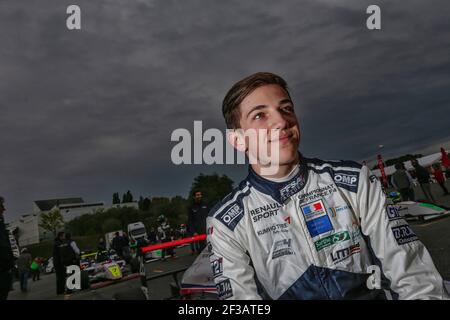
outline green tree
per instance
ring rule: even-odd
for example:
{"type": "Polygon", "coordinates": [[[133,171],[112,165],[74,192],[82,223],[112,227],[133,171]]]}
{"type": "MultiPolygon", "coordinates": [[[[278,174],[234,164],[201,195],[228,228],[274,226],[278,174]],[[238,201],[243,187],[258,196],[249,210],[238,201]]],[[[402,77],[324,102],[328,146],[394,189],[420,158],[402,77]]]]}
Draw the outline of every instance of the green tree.
{"type": "Polygon", "coordinates": [[[143,211],[149,211],[150,209],[151,203],[150,199],[146,197],[143,201],[142,208],[143,211]]]}
{"type": "Polygon", "coordinates": [[[139,210],[143,210],[143,202],[144,200],[142,196],[139,197],[138,206],[139,210]]]}
{"type": "Polygon", "coordinates": [[[108,218],[102,225],[102,229],[103,233],[113,232],[114,231],[122,229],[122,225],[121,221],[115,218],[108,218]]]}
{"type": "Polygon", "coordinates": [[[115,204],[120,204],[120,200],[119,193],[114,193],[113,195],[113,199],[112,203],[115,204]]]}
{"type": "Polygon", "coordinates": [[[203,199],[208,205],[210,207],[214,206],[217,202],[221,200],[228,194],[233,190],[233,182],[230,178],[225,175],[220,176],[217,174],[207,175],[201,174],[195,178],[190,190],[189,195],[189,200],[193,202],[194,195],[196,191],[201,191],[203,195],[203,199]]]}
{"type": "Polygon", "coordinates": [[[129,189],[124,195],[123,193],[122,203],[133,202],[133,196],[129,189]]]}
{"type": "Polygon", "coordinates": [[[55,237],[59,228],[60,230],[64,225],[64,221],[62,216],[59,210],[57,209],[50,211],[51,212],[41,214],[40,218],[41,220],[39,224],[40,227],[47,231],[52,232],[55,237]]]}

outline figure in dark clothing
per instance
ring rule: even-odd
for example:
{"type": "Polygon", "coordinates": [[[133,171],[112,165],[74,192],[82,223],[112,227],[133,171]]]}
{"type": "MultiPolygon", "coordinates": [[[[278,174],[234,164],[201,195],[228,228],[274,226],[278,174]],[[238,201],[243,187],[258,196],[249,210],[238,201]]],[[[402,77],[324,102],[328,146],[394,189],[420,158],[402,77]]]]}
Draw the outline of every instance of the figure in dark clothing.
{"type": "Polygon", "coordinates": [[[11,245],[9,238],[9,234],[5,226],[3,214],[5,210],[3,197],[0,197],[0,300],[6,300],[9,292],[11,288],[12,280],[12,275],[11,271],[14,266],[14,256],[12,252],[11,245]]]}
{"type": "Polygon", "coordinates": [[[414,192],[413,188],[414,186],[413,181],[411,176],[402,163],[395,164],[396,172],[392,175],[391,179],[391,183],[394,188],[401,194],[402,201],[414,201],[414,192]]]}
{"type": "Polygon", "coordinates": [[[436,180],[444,192],[444,196],[449,195],[449,193],[445,185],[445,179],[443,171],[441,169],[439,164],[437,164],[433,166],[434,172],[433,170],[433,174],[436,180]]]}
{"type": "Polygon", "coordinates": [[[429,202],[433,203],[436,201],[435,200],[431,192],[430,183],[430,174],[427,169],[420,165],[417,160],[411,160],[412,164],[415,169],[417,179],[425,196],[429,202]]]}
{"type": "Polygon", "coordinates": [[[97,251],[102,252],[102,251],[106,251],[106,244],[104,238],[102,238],[104,237],[100,238],[98,243],[97,246],[97,251]]]}
{"type": "MultiPolygon", "coordinates": [[[[202,192],[198,191],[194,193],[194,202],[189,208],[188,212],[188,216],[187,231],[189,236],[193,236],[206,233],[206,220],[208,216],[209,210],[207,205],[203,202],[202,197],[202,192]]],[[[201,241],[197,242],[191,243],[191,248],[192,252],[196,253],[200,253],[206,245],[206,241],[201,241]]]]}
{"type": "Polygon", "coordinates": [[[157,243],[157,234],[154,228],[152,227],[150,230],[150,231],[148,235],[148,239],[150,244],[153,244],[157,243]]]}
{"type": "Polygon", "coordinates": [[[116,251],[117,255],[119,255],[121,258],[123,255],[122,250],[124,241],[123,241],[122,237],[121,237],[119,232],[116,232],[115,235],[115,237],[113,238],[111,247],[116,251]]]}
{"type": "MultiPolygon", "coordinates": [[[[169,223],[167,219],[164,215],[160,215],[157,221],[159,225],[157,230],[158,234],[158,239],[159,239],[161,243],[170,242],[172,239],[172,230],[169,223]]],[[[169,256],[175,257],[174,247],[171,247],[166,249],[162,249],[162,261],[166,261],[166,255],[171,255],[169,256]]]]}
{"type": "Polygon", "coordinates": [[[53,254],[53,262],[56,275],[56,281],[57,295],[64,294],[65,290],[66,273],[66,269],[63,260],[63,252],[68,245],[64,238],[64,232],[59,232],[56,237],[54,241],[53,254]]]}

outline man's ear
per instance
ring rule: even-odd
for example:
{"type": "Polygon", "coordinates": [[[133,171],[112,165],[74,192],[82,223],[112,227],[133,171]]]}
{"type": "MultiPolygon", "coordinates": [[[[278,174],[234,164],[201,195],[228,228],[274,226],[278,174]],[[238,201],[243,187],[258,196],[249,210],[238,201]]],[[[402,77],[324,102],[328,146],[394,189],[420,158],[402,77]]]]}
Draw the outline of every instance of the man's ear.
{"type": "Polygon", "coordinates": [[[247,149],[244,136],[242,130],[237,129],[239,130],[231,130],[227,131],[227,139],[230,144],[237,150],[244,153],[248,150],[247,149]]]}

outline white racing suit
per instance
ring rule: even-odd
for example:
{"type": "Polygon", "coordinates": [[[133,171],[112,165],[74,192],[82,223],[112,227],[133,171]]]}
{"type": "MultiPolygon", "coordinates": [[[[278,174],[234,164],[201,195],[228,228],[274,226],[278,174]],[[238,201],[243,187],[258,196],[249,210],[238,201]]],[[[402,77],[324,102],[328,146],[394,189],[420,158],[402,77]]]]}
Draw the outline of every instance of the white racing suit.
{"type": "Polygon", "coordinates": [[[385,195],[378,180],[366,167],[350,161],[326,161],[302,158],[298,173],[288,181],[280,183],[269,181],[258,175],[250,168],[248,177],[229,195],[211,211],[207,220],[208,228],[208,244],[211,251],[210,261],[220,299],[447,299],[448,295],[443,286],[443,280],[436,269],[428,252],[409,226],[399,215],[396,207],[387,204],[385,195]]]}

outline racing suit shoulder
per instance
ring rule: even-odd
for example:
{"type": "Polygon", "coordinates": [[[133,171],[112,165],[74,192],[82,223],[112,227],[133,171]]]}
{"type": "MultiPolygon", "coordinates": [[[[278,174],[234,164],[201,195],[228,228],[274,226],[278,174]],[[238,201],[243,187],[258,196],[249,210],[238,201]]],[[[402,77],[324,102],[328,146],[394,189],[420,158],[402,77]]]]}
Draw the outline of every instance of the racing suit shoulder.
{"type": "Polygon", "coordinates": [[[237,188],[236,188],[221,201],[219,202],[209,211],[208,218],[215,218],[213,219],[222,223],[228,230],[234,231],[234,230],[244,216],[245,213],[244,208],[243,199],[250,194],[250,186],[247,180],[243,180],[237,188]]]}
{"type": "Polygon", "coordinates": [[[364,166],[355,161],[349,160],[324,160],[316,158],[303,158],[303,159],[307,164],[308,166],[317,167],[326,167],[337,168],[356,169],[360,169],[364,166]]]}
{"type": "Polygon", "coordinates": [[[317,174],[329,174],[332,179],[333,179],[335,184],[340,188],[355,194],[358,192],[360,180],[360,176],[363,169],[362,165],[354,161],[346,160],[322,160],[315,158],[311,159],[307,158],[303,158],[309,170],[311,170],[317,174]]]}

